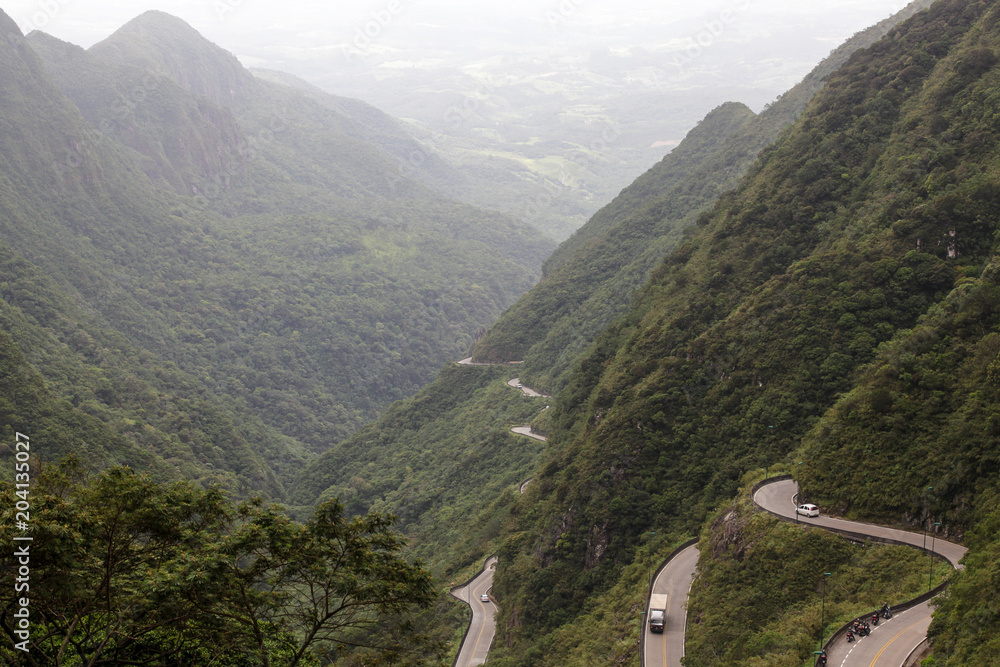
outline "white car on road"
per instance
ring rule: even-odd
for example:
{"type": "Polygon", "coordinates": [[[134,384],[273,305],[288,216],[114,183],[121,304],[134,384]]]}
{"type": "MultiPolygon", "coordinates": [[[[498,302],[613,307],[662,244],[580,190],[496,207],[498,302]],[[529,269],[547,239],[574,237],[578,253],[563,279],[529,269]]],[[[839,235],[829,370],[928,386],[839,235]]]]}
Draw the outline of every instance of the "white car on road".
{"type": "Polygon", "coordinates": [[[819,509],[816,505],[812,504],[801,504],[796,509],[796,514],[801,514],[810,517],[815,517],[819,516],[819,509]]]}

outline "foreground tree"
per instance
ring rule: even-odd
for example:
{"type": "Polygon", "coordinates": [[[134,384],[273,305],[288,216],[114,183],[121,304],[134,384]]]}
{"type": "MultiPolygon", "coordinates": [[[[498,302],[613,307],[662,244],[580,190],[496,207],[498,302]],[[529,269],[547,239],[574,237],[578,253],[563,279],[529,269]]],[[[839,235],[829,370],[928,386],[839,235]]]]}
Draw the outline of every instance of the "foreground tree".
{"type": "MultiPolygon", "coordinates": [[[[86,481],[74,465],[41,474],[31,492],[30,590],[20,594],[29,599],[30,641],[20,651],[15,612],[21,607],[6,584],[0,611],[0,627],[8,639],[0,649],[6,663],[30,665],[254,665],[290,667],[318,663],[320,654],[334,655],[340,647],[361,645],[397,656],[412,638],[401,621],[394,630],[391,641],[372,641],[382,633],[370,632],[391,617],[402,616],[415,605],[425,606],[435,597],[430,576],[418,563],[410,564],[401,556],[403,540],[391,530],[393,518],[374,514],[347,520],[338,501],[323,503],[305,525],[290,520],[277,508],[255,500],[233,506],[222,494],[186,483],[162,485],[126,468],[114,468],[86,481]]],[[[14,488],[2,486],[0,540],[12,543],[14,488]]],[[[8,548],[0,561],[4,582],[12,582],[19,565],[8,548]]]]}

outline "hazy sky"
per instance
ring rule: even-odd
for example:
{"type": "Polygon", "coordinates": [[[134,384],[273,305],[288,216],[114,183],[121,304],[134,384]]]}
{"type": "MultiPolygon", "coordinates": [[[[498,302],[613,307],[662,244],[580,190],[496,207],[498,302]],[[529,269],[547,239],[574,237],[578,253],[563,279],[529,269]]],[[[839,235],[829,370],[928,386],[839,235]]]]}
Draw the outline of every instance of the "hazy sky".
{"type": "MultiPolygon", "coordinates": [[[[86,47],[106,37],[124,23],[148,9],[158,9],[182,18],[211,40],[236,54],[247,65],[277,66],[293,61],[313,61],[331,54],[344,55],[344,49],[359,44],[365,49],[386,48],[464,49],[468,45],[499,50],[598,40],[654,46],[657,40],[696,39],[699,32],[725,19],[761,34],[781,24],[795,24],[832,48],[855,32],[887,16],[906,5],[899,0],[561,0],[337,0],[21,0],[0,0],[0,7],[15,20],[25,33],[37,28],[62,39],[86,47]]],[[[774,43],[775,52],[797,45],[774,43]]]]}

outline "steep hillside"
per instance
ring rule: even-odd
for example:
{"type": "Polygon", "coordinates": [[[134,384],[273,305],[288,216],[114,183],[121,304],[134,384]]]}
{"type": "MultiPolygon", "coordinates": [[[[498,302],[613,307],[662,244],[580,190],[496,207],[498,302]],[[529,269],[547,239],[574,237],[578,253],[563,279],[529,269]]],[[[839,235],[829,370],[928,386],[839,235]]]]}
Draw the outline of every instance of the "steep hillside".
{"type": "MultiPolygon", "coordinates": [[[[495,586],[503,628],[494,659],[499,665],[522,664],[529,648],[549,645],[619,579],[649,533],[693,533],[716,504],[733,495],[744,471],[784,459],[851,387],[880,344],[906,340],[921,317],[945,301],[959,279],[977,277],[994,252],[1000,172],[996,162],[995,96],[1000,17],[993,3],[957,0],[938,3],[897,28],[835,72],[793,129],[765,153],[745,181],[703,218],[687,244],[657,269],[630,314],[599,338],[559,396],[552,420],[552,454],[535,481],[543,496],[508,529],[495,586]]],[[[906,465],[912,476],[930,457],[918,456],[902,436],[892,446],[908,453],[885,467],[875,453],[810,456],[802,467],[834,497],[847,474],[863,477],[869,493],[884,493],[904,502],[866,500],[865,507],[891,521],[906,522],[923,495],[898,472],[906,465]],[[879,470],[884,486],[871,483],[879,470]]],[[[969,467],[964,485],[995,485],[989,466],[969,467]]],[[[547,652],[531,664],[563,664],[563,653],[547,652]]],[[[950,466],[952,448],[942,438],[935,449],[950,466]]],[[[940,515],[964,502],[956,495],[941,501],[940,515]]],[[[879,405],[891,407],[895,389],[891,384],[879,405]]],[[[846,436],[844,442],[867,447],[868,439],[846,436]]],[[[969,524],[956,513],[956,528],[969,524]]]]}
{"type": "Polygon", "coordinates": [[[450,365],[442,370],[435,381],[412,398],[392,406],[378,421],[321,455],[303,473],[290,497],[295,504],[310,505],[320,498],[339,497],[351,513],[362,513],[373,507],[399,516],[399,527],[415,538],[414,553],[446,575],[477,561],[498,527],[498,515],[504,517],[519,483],[527,479],[545,444],[510,432],[510,427],[528,424],[544,408],[548,399],[527,397],[508,384],[512,368],[450,365]]]}
{"type": "MultiPolygon", "coordinates": [[[[190,28],[159,34],[166,41],[129,42],[133,47],[181,43],[188,54],[153,53],[151,62],[185,63],[185,56],[199,52],[199,70],[176,79],[110,61],[39,34],[23,40],[5,15],[3,28],[12,35],[0,47],[0,106],[7,129],[0,138],[0,238],[8,248],[2,276],[5,328],[56,395],[104,422],[124,439],[167,461],[160,472],[277,497],[306,460],[357,429],[387,405],[418,390],[441,364],[466,352],[476,334],[533,283],[551,243],[530,227],[448,200],[399,174],[391,157],[343,128],[357,126],[351,119],[276,83],[252,80],[239,115],[183,87],[209,71],[224,72],[229,58],[207,43],[195,46],[190,28]],[[118,116],[121,97],[148,83],[148,96],[118,116]],[[51,76],[33,46],[58,73],[51,76]]],[[[92,460],[98,466],[123,459],[105,451],[92,460]]],[[[152,29],[176,24],[153,14],[152,29]]]]}
{"type": "MultiPolygon", "coordinates": [[[[1000,548],[997,529],[1000,464],[1000,332],[1000,261],[995,256],[978,277],[963,277],[948,299],[931,309],[914,328],[883,348],[852,390],[843,397],[807,435],[797,456],[804,461],[801,477],[804,490],[824,506],[851,516],[899,521],[953,539],[964,537],[971,552],[937,613],[931,629],[934,651],[940,665],[990,664],[998,648],[996,640],[982,641],[983,637],[997,638],[1000,624],[981,592],[1000,590],[995,566],[1000,548]]],[[[975,87],[994,95],[999,79],[995,71],[975,87]]],[[[988,218],[996,221],[996,210],[988,218]]]]}
{"type": "Polygon", "coordinates": [[[889,19],[860,33],[835,50],[800,83],[757,116],[740,122],[736,108],[728,105],[712,112],[677,148],[625,190],[557,249],[545,263],[545,278],[489,331],[475,349],[476,360],[525,360],[524,375],[536,386],[556,390],[565,386],[568,371],[596,336],[629,308],[633,296],[662,258],[682,243],[684,232],[722,193],[734,187],[760,153],[795,120],[829,74],[846,61],[851,54],[881,38],[893,26],[930,4],[930,0],[917,0],[889,19]]]}
{"type": "Polygon", "coordinates": [[[4,330],[0,332],[0,435],[4,443],[0,447],[0,457],[11,463],[3,478],[10,478],[13,473],[14,445],[16,433],[23,433],[36,453],[44,452],[46,456],[62,457],[74,455],[87,465],[97,462],[110,461],[140,467],[162,474],[169,468],[155,452],[143,450],[127,438],[117,434],[100,419],[65,401],[60,401],[48,390],[42,377],[28,361],[7,331],[10,325],[8,317],[4,317],[4,330]]]}
{"type": "Polygon", "coordinates": [[[468,171],[454,166],[438,155],[436,151],[417,139],[417,129],[364,102],[331,94],[295,76],[283,72],[253,68],[252,72],[260,79],[292,88],[324,107],[333,111],[348,121],[342,125],[342,130],[349,135],[375,145],[387,153],[395,162],[395,173],[390,172],[385,175],[392,181],[401,181],[405,178],[411,178],[448,196],[487,208],[494,208],[489,203],[465,196],[472,185],[468,171]]]}
{"type": "Polygon", "coordinates": [[[242,108],[254,101],[258,94],[259,82],[242,66],[234,55],[205,39],[187,23],[164,12],[155,10],[146,12],[124,25],[110,37],[89,48],[92,53],[106,60],[136,67],[169,77],[187,90],[211,100],[218,106],[242,108]]]}
{"type": "MultiPolygon", "coordinates": [[[[142,308],[136,294],[120,288],[134,275],[163,276],[149,250],[205,236],[204,232],[168,215],[160,194],[152,187],[127,150],[96,136],[74,106],[58,93],[40,61],[6,16],[0,16],[9,37],[0,46],[3,117],[9,128],[0,139],[0,230],[5,249],[2,273],[4,330],[15,340],[27,360],[43,375],[54,395],[106,424],[118,437],[73,449],[95,466],[122,461],[234,488],[257,488],[270,496],[283,493],[275,469],[286,477],[304,458],[300,448],[251,417],[238,420],[230,405],[207,390],[202,381],[180,371],[169,358],[145,352],[128,339],[132,331],[157,329],[163,318],[142,308]],[[124,439],[127,447],[110,446],[124,439]]],[[[39,453],[63,454],[69,451],[59,442],[46,444],[39,453]]],[[[176,258],[176,248],[169,249],[159,266],[176,258]]]]}
{"type": "Polygon", "coordinates": [[[181,194],[189,194],[192,183],[202,183],[219,173],[240,173],[244,159],[240,147],[247,141],[229,111],[184,90],[168,77],[94,56],[81,48],[36,31],[28,36],[32,49],[39,55],[58,86],[97,130],[112,137],[140,154],[143,171],[155,182],[164,183],[181,194]]]}
{"type": "MultiPolygon", "coordinates": [[[[709,516],[700,538],[699,578],[688,599],[685,650],[685,666],[742,665],[757,667],[799,667],[812,664],[821,626],[825,637],[863,612],[878,609],[887,601],[895,605],[927,593],[929,575],[936,585],[953,572],[949,564],[936,561],[931,572],[927,558],[919,549],[875,543],[854,543],[827,531],[787,523],[757,509],[751,500],[751,484],[746,484],[733,502],[724,503],[709,516]]],[[[748,472],[746,478],[757,482],[765,477],[764,469],[748,472]]],[[[865,664],[854,655],[854,664],[865,664]]]]}
{"type": "MultiPolygon", "coordinates": [[[[510,432],[511,427],[543,422],[538,416],[547,414],[548,397],[529,397],[507,383],[517,372],[516,368],[448,365],[416,396],[391,406],[377,421],[318,457],[308,466],[289,495],[292,504],[312,507],[319,499],[340,498],[350,514],[376,509],[399,516],[398,528],[410,538],[408,553],[421,558],[439,582],[460,582],[477,571],[488,556],[520,493],[533,494],[532,484],[522,485],[537,465],[546,449],[543,441],[510,432]]],[[[451,642],[450,651],[456,653],[467,622],[467,610],[444,591],[433,610],[417,619],[418,626],[451,642]]]]}
{"type": "Polygon", "coordinates": [[[579,247],[571,258],[556,266],[490,329],[476,347],[475,361],[498,362],[531,358],[528,370],[538,367],[535,357],[541,355],[547,368],[563,368],[618,315],[628,309],[631,293],[643,284],[654,261],[678,242],[681,227],[664,226],[664,212],[656,194],[676,186],[710,156],[718,151],[727,138],[738,132],[754,115],[744,104],[727,103],[709,114],[670,155],[603,209],[556,252],[568,246],[579,247]],[[539,348],[547,348],[546,353],[539,353],[539,348]]]}

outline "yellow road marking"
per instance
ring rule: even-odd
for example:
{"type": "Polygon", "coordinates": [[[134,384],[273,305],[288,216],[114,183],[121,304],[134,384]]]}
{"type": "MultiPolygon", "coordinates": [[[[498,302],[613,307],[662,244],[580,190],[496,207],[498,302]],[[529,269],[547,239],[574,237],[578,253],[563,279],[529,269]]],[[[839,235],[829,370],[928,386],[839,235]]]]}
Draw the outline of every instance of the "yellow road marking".
{"type": "Polygon", "coordinates": [[[481,593],[473,590],[473,594],[479,603],[479,606],[483,608],[483,617],[480,630],[475,643],[472,648],[472,659],[474,659],[476,649],[477,649],[480,644],[481,638],[486,625],[485,612],[485,606],[479,598],[481,593]]]}
{"type": "Polygon", "coordinates": [[[922,618],[916,621],[899,632],[883,646],[883,647],[876,655],[870,664],[870,667],[875,667],[877,661],[889,646],[901,635],[916,625],[926,620],[922,618]]]}

